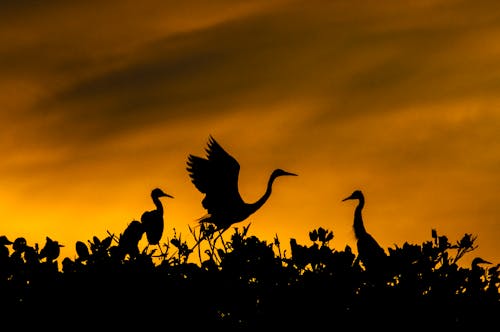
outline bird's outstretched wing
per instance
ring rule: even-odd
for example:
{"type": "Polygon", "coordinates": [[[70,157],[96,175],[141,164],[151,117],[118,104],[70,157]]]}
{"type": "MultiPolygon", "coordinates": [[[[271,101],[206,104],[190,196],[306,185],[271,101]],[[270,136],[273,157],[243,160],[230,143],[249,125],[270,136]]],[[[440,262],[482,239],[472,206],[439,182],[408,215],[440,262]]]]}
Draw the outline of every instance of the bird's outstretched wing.
{"type": "Polygon", "coordinates": [[[238,162],[220,146],[214,138],[210,135],[206,150],[206,158],[190,155],[188,156],[187,169],[192,182],[198,190],[206,195],[202,203],[204,208],[211,214],[215,212],[230,207],[231,205],[241,203],[241,197],[238,190],[238,181],[240,166],[238,162]]]}

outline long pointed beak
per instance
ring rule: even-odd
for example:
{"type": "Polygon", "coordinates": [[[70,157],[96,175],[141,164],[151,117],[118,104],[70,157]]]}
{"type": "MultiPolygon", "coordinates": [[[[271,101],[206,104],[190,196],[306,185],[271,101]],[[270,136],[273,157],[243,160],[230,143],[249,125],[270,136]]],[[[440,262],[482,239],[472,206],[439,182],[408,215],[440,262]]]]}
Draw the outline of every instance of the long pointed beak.
{"type": "Polygon", "coordinates": [[[174,198],[172,195],[166,194],[165,195],[165,196],[170,198],[174,198]]]}
{"type": "Polygon", "coordinates": [[[341,202],[352,199],[352,195],[347,197],[341,200],[343,201],[341,202]]]}
{"type": "Polygon", "coordinates": [[[294,173],[288,172],[284,172],[286,173],[282,175],[298,176],[299,175],[294,173]]]}

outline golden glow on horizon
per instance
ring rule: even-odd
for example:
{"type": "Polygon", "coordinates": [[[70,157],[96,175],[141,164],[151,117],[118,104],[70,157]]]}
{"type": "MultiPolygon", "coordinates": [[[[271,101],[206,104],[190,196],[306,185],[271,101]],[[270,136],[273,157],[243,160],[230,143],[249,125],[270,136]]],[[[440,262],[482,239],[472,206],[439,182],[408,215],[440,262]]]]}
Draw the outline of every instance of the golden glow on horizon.
{"type": "Polygon", "coordinates": [[[351,227],[354,204],[340,200],[358,188],[367,196],[364,214],[367,229],[385,246],[429,240],[432,227],[456,241],[465,233],[478,234],[476,255],[499,263],[500,207],[498,200],[500,153],[499,46],[494,42],[500,35],[500,4],[483,0],[481,6],[450,0],[394,2],[388,0],[362,6],[346,1],[288,1],[216,2],[209,5],[144,1],[139,8],[131,2],[107,2],[98,10],[80,1],[38,8],[7,4],[0,13],[0,71],[0,119],[5,126],[0,135],[0,195],[1,233],[11,238],[24,235],[30,243],[43,243],[46,235],[65,245],[61,256],[73,256],[74,243],[123,231],[128,223],[153,207],[149,191],[158,186],[176,198],[165,200],[165,240],[173,236],[173,229],[190,239],[188,227],[204,214],[201,195],[190,182],[185,166],[188,153],[202,155],[210,133],[240,162],[240,190],[245,201],[256,201],[264,191],[269,174],[277,167],[300,174],[295,178],[277,179],[269,202],[249,219],[252,234],[271,242],[276,233],[285,247],[291,237],[308,244],[308,231],[321,226],[334,232],[333,247],[355,246],[351,227]]]}

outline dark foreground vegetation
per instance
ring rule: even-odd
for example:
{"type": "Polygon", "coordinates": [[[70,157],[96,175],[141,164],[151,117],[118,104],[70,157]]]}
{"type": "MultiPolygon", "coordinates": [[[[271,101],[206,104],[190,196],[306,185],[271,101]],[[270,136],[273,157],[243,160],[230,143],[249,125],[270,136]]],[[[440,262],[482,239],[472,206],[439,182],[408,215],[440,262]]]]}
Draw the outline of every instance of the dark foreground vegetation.
{"type": "Polygon", "coordinates": [[[290,240],[290,253],[283,249],[277,236],[271,244],[248,234],[248,227],[228,229],[225,242],[202,227],[198,236],[203,236],[199,246],[193,250],[177,236],[158,246],[138,247],[131,223],[119,237],[112,234],[75,243],[76,259],[59,258],[59,245],[48,237],[44,246],[32,245],[22,237],[12,241],[1,236],[0,279],[0,299],[2,307],[2,327],[12,326],[22,330],[28,326],[67,330],[131,329],[135,327],[163,330],[181,329],[187,331],[202,329],[224,331],[320,330],[337,331],[365,328],[392,330],[465,330],[496,326],[500,312],[499,279],[499,266],[476,259],[471,266],[461,266],[460,259],[475,249],[475,238],[467,233],[459,241],[451,241],[432,230],[429,241],[419,244],[405,243],[387,250],[387,261],[378,268],[366,270],[350,246],[340,249],[331,247],[332,231],[321,228],[309,232],[310,243],[303,244],[290,240]]]}

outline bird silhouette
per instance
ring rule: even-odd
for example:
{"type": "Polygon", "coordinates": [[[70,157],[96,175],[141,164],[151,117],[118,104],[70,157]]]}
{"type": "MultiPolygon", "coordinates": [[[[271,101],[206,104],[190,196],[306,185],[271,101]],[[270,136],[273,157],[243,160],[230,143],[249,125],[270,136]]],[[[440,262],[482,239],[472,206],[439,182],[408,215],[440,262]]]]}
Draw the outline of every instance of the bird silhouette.
{"type": "Polygon", "coordinates": [[[224,231],[232,225],[246,219],[264,205],[271,195],[273,183],[277,177],[284,176],[296,176],[297,174],[292,173],[279,169],[275,169],[270,176],[267,185],[265,193],[256,201],[252,203],[248,203],[243,200],[240,194],[238,186],[238,181],[240,166],[237,160],[225,151],[213,137],[209,136],[206,152],[206,158],[192,155],[188,155],[187,168],[192,182],[199,191],[206,195],[202,201],[202,206],[207,210],[207,214],[199,219],[199,223],[211,223],[216,226],[216,231],[224,231]]]}
{"type": "Polygon", "coordinates": [[[467,291],[471,294],[476,295],[481,293],[487,285],[487,280],[483,278],[485,274],[485,269],[480,265],[488,265],[493,263],[485,260],[480,257],[476,257],[471,261],[471,266],[470,273],[467,279],[467,291]]]}
{"type": "Polygon", "coordinates": [[[384,250],[372,236],[372,235],[367,232],[363,223],[362,212],[365,202],[363,193],[359,190],[355,190],[351,195],[343,199],[342,201],[351,200],[358,200],[359,202],[355,210],[353,226],[354,232],[357,242],[358,257],[367,270],[368,269],[380,268],[385,263],[385,259],[387,256],[384,250]]]}
{"type": "MultiPolygon", "coordinates": [[[[128,254],[133,257],[137,256],[139,253],[138,245],[145,231],[143,223],[142,223],[137,220],[132,220],[122,234],[120,235],[119,242],[119,247],[124,255],[128,254]]],[[[149,232],[151,238],[153,232],[158,232],[158,230],[150,230],[149,232]]]]}
{"type": "Polygon", "coordinates": [[[493,264],[490,262],[485,260],[480,257],[476,257],[472,260],[471,265],[471,269],[475,270],[478,269],[483,269],[480,266],[480,264],[493,264]]]}
{"type": "Polygon", "coordinates": [[[75,249],[78,256],[77,260],[80,261],[85,261],[90,257],[90,253],[89,249],[85,243],[81,241],[77,241],[75,244],[75,249]]]}
{"type": "Polygon", "coordinates": [[[151,193],[151,197],[156,208],[155,210],[147,211],[142,214],[141,218],[141,222],[149,245],[157,245],[163,255],[163,253],[159,242],[161,239],[163,234],[164,224],[164,215],[163,217],[164,210],[161,202],[159,198],[164,197],[175,198],[170,195],[165,193],[159,188],[154,188],[151,193]]]}
{"type": "Polygon", "coordinates": [[[59,242],[51,239],[52,238],[46,237],[46,242],[44,246],[40,251],[39,255],[40,259],[46,258],[47,263],[48,262],[52,262],[53,260],[57,259],[60,253],[60,248],[65,246],[64,245],[57,243],[59,242]]]}
{"type": "Polygon", "coordinates": [[[8,258],[9,260],[10,251],[8,247],[6,246],[14,244],[4,235],[0,236],[0,271],[2,271],[7,264],[8,258]]]}

